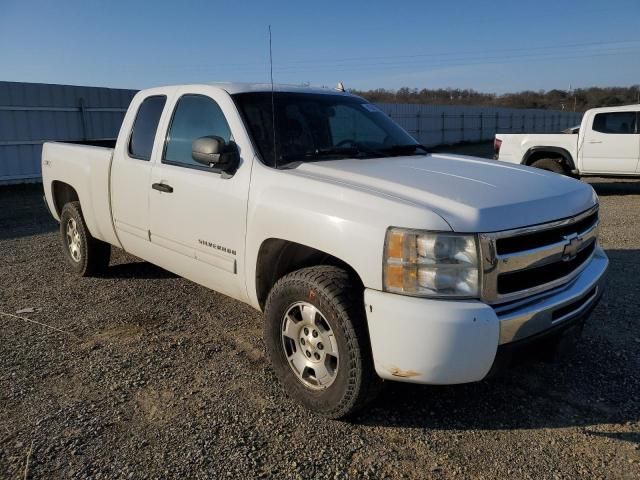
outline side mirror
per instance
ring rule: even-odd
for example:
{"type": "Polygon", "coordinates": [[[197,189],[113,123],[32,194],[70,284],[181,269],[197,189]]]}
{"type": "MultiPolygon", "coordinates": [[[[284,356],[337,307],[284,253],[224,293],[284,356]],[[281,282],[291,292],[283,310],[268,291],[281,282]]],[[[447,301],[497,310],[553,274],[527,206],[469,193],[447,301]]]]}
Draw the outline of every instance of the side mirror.
{"type": "Polygon", "coordinates": [[[195,139],[192,143],[192,158],[199,163],[212,167],[219,163],[221,154],[225,145],[225,141],[221,137],[215,136],[206,136],[195,139]]]}
{"type": "Polygon", "coordinates": [[[198,138],[192,142],[192,158],[196,161],[211,168],[217,168],[228,173],[236,170],[239,164],[239,155],[236,145],[232,142],[227,144],[224,139],[218,136],[211,135],[198,138]]]}

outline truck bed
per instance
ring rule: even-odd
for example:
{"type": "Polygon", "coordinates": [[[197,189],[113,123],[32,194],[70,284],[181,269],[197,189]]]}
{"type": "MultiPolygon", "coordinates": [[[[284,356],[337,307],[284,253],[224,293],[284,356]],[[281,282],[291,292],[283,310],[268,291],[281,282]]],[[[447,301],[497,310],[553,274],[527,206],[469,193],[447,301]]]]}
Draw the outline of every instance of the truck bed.
{"type": "Polygon", "coordinates": [[[564,149],[571,154],[572,158],[576,158],[578,135],[562,133],[540,134],[532,134],[528,133],[518,134],[502,134],[500,133],[496,135],[496,139],[502,141],[499,153],[498,160],[507,162],[520,164],[524,156],[529,149],[535,147],[552,147],[564,149]]]}
{"type": "Polygon", "coordinates": [[[87,226],[94,237],[115,245],[119,245],[111,219],[111,213],[109,173],[115,144],[115,140],[105,139],[79,142],[47,142],[43,143],[42,160],[42,170],[43,186],[47,203],[53,216],[59,221],[61,208],[57,199],[60,192],[71,189],[80,201],[87,226]]]}
{"type": "Polygon", "coordinates": [[[113,149],[115,147],[117,139],[113,138],[106,138],[104,139],[80,140],[75,141],[55,142],[58,143],[63,143],[67,144],[80,145],[101,147],[113,149]]]}

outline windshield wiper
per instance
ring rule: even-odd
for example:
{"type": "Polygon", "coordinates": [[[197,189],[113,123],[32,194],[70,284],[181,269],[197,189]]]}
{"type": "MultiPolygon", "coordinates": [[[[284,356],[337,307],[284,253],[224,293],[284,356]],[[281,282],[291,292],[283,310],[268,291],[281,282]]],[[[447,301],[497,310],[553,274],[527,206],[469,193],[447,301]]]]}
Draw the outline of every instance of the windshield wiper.
{"type": "Polygon", "coordinates": [[[351,146],[349,147],[334,147],[314,149],[303,153],[297,154],[286,155],[282,157],[282,160],[287,161],[304,161],[325,160],[332,159],[329,157],[346,158],[363,158],[363,156],[388,156],[388,154],[379,151],[367,149],[360,146],[351,146]]]}
{"type": "Polygon", "coordinates": [[[357,155],[361,151],[358,147],[352,146],[354,147],[333,147],[317,149],[303,153],[304,158],[313,158],[329,156],[338,155],[344,155],[348,156],[357,155]]]}
{"type": "Polygon", "coordinates": [[[351,158],[365,158],[388,157],[405,154],[410,154],[414,152],[418,149],[424,150],[425,154],[430,152],[424,145],[417,144],[399,144],[384,148],[370,148],[361,144],[345,147],[338,147],[318,148],[302,153],[297,154],[283,155],[282,160],[286,163],[293,163],[297,164],[301,162],[328,160],[332,157],[336,159],[351,158]]]}
{"type": "Polygon", "coordinates": [[[416,152],[417,149],[422,149],[426,155],[430,151],[423,145],[415,143],[417,144],[403,144],[393,145],[389,147],[381,149],[382,152],[393,154],[398,154],[416,152]]]}

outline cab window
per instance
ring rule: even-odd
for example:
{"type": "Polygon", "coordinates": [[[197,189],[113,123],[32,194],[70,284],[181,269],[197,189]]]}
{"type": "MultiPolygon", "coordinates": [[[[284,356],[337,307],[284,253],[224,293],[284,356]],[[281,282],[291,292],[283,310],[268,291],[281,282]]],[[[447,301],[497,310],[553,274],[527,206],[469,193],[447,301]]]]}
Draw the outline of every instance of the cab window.
{"type": "Polygon", "coordinates": [[[192,158],[192,143],[195,139],[205,136],[218,136],[228,143],[232,138],[229,126],[219,105],[211,98],[200,95],[185,95],[178,100],[169,129],[166,141],[166,146],[162,162],[166,163],[191,167],[203,167],[192,158]]]}
{"type": "Polygon", "coordinates": [[[637,133],[637,123],[636,121],[637,113],[629,111],[630,112],[620,112],[600,113],[595,115],[593,123],[593,130],[601,133],[618,134],[632,134],[637,133]]]}
{"type": "Polygon", "coordinates": [[[148,161],[151,156],[154,141],[159,121],[166,102],[166,96],[150,96],[143,101],[138,110],[133,126],[128,149],[130,157],[148,161]]]}

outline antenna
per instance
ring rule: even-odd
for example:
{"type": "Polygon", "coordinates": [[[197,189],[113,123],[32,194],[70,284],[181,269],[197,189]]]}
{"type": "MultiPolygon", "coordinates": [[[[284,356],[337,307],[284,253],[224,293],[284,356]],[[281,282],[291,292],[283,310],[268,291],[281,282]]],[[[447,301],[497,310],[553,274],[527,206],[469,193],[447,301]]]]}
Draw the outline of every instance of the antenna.
{"type": "Polygon", "coordinates": [[[273,144],[274,162],[274,166],[277,170],[276,133],[276,123],[275,104],[274,93],[273,70],[272,43],[271,25],[268,26],[269,38],[269,51],[270,71],[271,93],[272,115],[273,144]]]}

